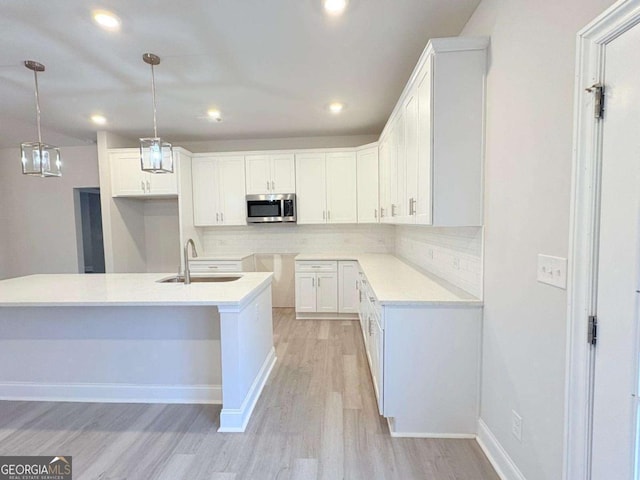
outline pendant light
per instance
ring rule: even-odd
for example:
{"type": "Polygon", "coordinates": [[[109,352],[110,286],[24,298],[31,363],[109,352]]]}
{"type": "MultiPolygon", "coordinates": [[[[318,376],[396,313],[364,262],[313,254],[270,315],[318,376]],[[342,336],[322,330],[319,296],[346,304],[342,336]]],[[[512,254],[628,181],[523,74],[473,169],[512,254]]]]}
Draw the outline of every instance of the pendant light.
{"type": "Polygon", "coordinates": [[[140,149],[141,167],[143,171],[154,173],[173,173],[173,150],[171,144],[162,140],[157,133],[156,108],[156,98],[155,85],[154,66],[159,65],[160,59],[157,55],[150,53],[145,53],[142,57],[144,62],[151,66],[153,106],[153,119],[154,137],[144,138],[140,138],[140,149]]]}
{"type": "Polygon", "coordinates": [[[26,68],[34,72],[35,88],[36,114],[38,142],[26,142],[21,144],[21,155],[22,173],[28,175],[44,177],[59,177],[62,175],[61,168],[62,165],[60,152],[58,147],[42,143],[40,119],[41,115],[39,100],[38,77],[38,72],[45,72],[45,65],[28,59],[24,64],[26,68]]]}

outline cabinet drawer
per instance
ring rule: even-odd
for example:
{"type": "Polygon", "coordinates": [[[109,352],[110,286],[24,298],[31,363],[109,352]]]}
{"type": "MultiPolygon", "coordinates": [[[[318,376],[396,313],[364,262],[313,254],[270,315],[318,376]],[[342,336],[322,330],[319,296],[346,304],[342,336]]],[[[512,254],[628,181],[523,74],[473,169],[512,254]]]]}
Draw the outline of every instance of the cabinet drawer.
{"type": "Polygon", "coordinates": [[[296,261],[296,266],[295,267],[297,272],[337,272],[337,261],[296,261]]]}
{"type": "Polygon", "coordinates": [[[241,261],[206,261],[190,261],[189,264],[191,272],[239,272],[243,271],[241,261]]]}

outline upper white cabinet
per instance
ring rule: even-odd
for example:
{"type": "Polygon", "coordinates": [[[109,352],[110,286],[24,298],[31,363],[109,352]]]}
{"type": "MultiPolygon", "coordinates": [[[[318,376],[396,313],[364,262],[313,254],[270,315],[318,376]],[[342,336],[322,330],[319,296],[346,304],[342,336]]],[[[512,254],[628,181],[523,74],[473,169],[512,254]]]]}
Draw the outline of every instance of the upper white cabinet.
{"type": "Polygon", "coordinates": [[[371,148],[363,149],[357,151],[357,213],[358,223],[379,223],[379,185],[378,147],[371,147],[371,148]]]}
{"type": "Polygon", "coordinates": [[[179,153],[174,150],[175,168],[174,173],[153,174],[141,170],[140,155],[139,150],[135,148],[129,149],[120,149],[109,151],[112,197],[173,197],[178,195],[177,169],[179,164],[179,153]]]}
{"type": "Polygon", "coordinates": [[[381,136],[380,145],[382,221],[401,224],[406,223],[429,224],[439,226],[473,226],[482,224],[482,176],[484,107],[487,39],[457,37],[431,40],[427,46],[415,70],[381,136]]]}
{"type": "Polygon", "coordinates": [[[194,226],[246,225],[245,178],[245,165],[243,156],[217,156],[215,157],[196,157],[192,161],[193,210],[194,226]]]}
{"type": "Polygon", "coordinates": [[[336,223],[357,223],[357,177],[356,152],[311,153],[296,154],[297,214],[299,224],[336,223]]]}
{"type": "Polygon", "coordinates": [[[295,165],[294,154],[261,154],[259,155],[248,155],[245,157],[246,169],[246,194],[296,193],[295,174],[295,165]]]}

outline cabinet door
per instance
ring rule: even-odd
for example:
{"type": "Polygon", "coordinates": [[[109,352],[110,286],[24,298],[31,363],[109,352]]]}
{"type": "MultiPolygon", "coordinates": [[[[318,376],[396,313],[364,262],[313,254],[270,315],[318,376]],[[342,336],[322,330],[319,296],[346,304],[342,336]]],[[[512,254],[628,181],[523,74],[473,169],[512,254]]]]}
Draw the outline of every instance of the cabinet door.
{"type": "Polygon", "coordinates": [[[244,157],[240,156],[226,156],[217,158],[218,168],[218,178],[217,189],[219,192],[220,223],[226,225],[246,225],[246,208],[245,185],[245,168],[244,157]]]}
{"type": "Polygon", "coordinates": [[[371,317],[371,341],[369,347],[371,351],[371,360],[372,376],[380,415],[384,414],[383,413],[384,387],[384,381],[383,377],[384,371],[384,333],[374,314],[371,317]]]}
{"type": "Polygon", "coordinates": [[[194,226],[208,226],[215,225],[219,222],[217,165],[215,158],[193,158],[192,163],[193,216],[194,226]]]}
{"type": "Polygon", "coordinates": [[[319,224],[326,223],[326,181],[325,158],[325,154],[298,154],[295,156],[296,162],[296,180],[297,192],[296,196],[297,200],[297,224],[319,224]]]}
{"type": "Polygon", "coordinates": [[[404,175],[405,181],[404,195],[401,199],[402,203],[400,223],[415,223],[415,208],[414,206],[417,201],[418,181],[418,100],[415,89],[409,93],[404,106],[404,115],[405,171],[404,175]]]}
{"type": "Polygon", "coordinates": [[[271,193],[270,161],[268,155],[250,155],[245,157],[246,171],[246,194],[266,194],[271,193]]]}
{"type": "Polygon", "coordinates": [[[339,275],[338,282],[338,312],[343,313],[357,313],[359,309],[359,299],[357,286],[358,276],[358,263],[354,261],[340,261],[338,264],[338,271],[339,275]]]}
{"type": "Polygon", "coordinates": [[[371,148],[357,152],[357,209],[358,223],[378,223],[379,219],[379,214],[378,195],[379,191],[378,186],[378,148],[371,148]]]}
{"type": "Polygon", "coordinates": [[[394,199],[395,211],[395,218],[394,223],[404,223],[404,218],[407,214],[406,189],[406,153],[405,130],[405,114],[404,109],[400,109],[396,121],[395,135],[396,147],[396,194],[394,199]]]}
{"type": "Polygon", "coordinates": [[[327,223],[357,223],[357,197],[356,152],[345,152],[343,153],[330,153],[326,155],[326,187],[327,223]]]}
{"type": "Polygon", "coordinates": [[[140,156],[137,150],[132,149],[131,153],[110,153],[109,155],[111,176],[112,196],[141,196],[146,195],[148,175],[141,170],[140,156]]]}
{"type": "Polygon", "coordinates": [[[398,121],[396,117],[393,122],[389,134],[388,153],[388,194],[389,200],[388,223],[396,223],[396,218],[398,214],[398,134],[397,129],[398,121]]]}
{"type": "Polygon", "coordinates": [[[154,196],[169,196],[178,195],[178,176],[177,172],[179,167],[178,160],[178,153],[174,151],[174,169],[173,173],[161,173],[157,174],[151,173],[148,174],[150,182],[147,194],[154,196]]]}
{"type": "Polygon", "coordinates": [[[293,154],[283,154],[281,155],[275,155],[271,156],[270,166],[271,168],[271,193],[296,193],[295,174],[295,158],[293,154]]]}
{"type": "Polygon", "coordinates": [[[379,217],[381,223],[389,223],[391,218],[390,195],[390,167],[389,144],[388,136],[379,143],[379,187],[380,197],[379,201],[380,205],[379,217]]]}
{"type": "Polygon", "coordinates": [[[418,106],[417,127],[418,150],[417,181],[416,223],[428,225],[432,224],[432,129],[432,110],[431,106],[432,90],[432,81],[430,64],[428,63],[425,68],[423,76],[418,80],[417,91],[418,106]]]}
{"type": "Polygon", "coordinates": [[[296,273],[295,278],[295,296],[296,312],[316,312],[316,273],[296,273]]]}
{"type": "Polygon", "coordinates": [[[316,312],[322,312],[333,313],[338,312],[338,275],[336,271],[332,273],[320,273],[316,274],[316,312]]]}

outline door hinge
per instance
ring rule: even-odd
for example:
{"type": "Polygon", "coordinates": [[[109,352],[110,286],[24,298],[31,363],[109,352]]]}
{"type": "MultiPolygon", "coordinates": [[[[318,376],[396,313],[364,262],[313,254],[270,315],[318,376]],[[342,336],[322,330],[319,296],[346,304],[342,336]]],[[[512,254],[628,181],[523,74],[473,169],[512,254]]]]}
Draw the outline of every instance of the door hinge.
{"type": "Polygon", "coordinates": [[[594,105],[594,117],[597,119],[602,119],[604,114],[605,98],[605,89],[604,85],[600,83],[597,83],[586,89],[587,92],[595,94],[594,105]]]}
{"type": "Polygon", "coordinates": [[[595,346],[597,341],[597,316],[592,315],[588,317],[588,343],[595,346]]]}

